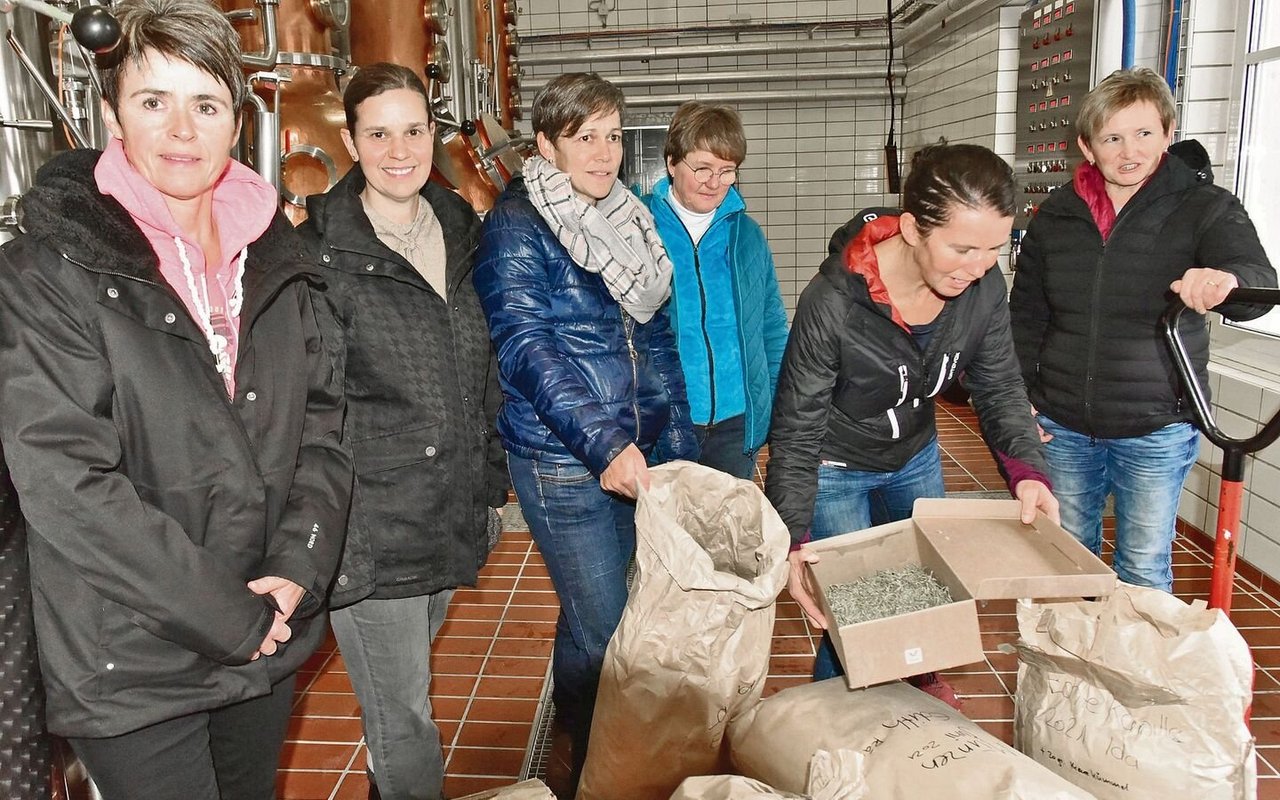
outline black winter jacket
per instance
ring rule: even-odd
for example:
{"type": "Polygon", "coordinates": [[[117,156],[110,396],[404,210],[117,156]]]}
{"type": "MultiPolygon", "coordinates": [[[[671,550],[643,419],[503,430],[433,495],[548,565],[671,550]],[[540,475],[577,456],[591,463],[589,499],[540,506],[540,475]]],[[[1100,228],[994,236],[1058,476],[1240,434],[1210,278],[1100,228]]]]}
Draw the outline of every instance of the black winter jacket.
{"type": "Polygon", "coordinates": [[[410,598],[473,582],[489,551],[486,526],[488,508],[505,504],[508,485],[505,456],[494,425],[501,399],[496,364],[483,315],[471,281],[472,259],[481,222],[469,205],[454,193],[429,182],[421,191],[442,225],[446,251],[447,303],[405,259],[378,239],[358,195],[367,185],[358,165],[325,195],[312,195],[302,232],[325,276],[325,290],[315,298],[324,341],[345,384],[347,400],[345,435],[354,453],[357,477],[346,544],[330,602],[336,608],[367,598],[410,598]]]}
{"type": "Polygon", "coordinates": [[[513,181],[486,218],[477,255],[475,282],[498,353],[505,401],[498,422],[506,450],[522,457],[560,463],[582,463],[598,476],[619,453],[633,442],[654,461],[697,458],[698,451],[673,332],[665,308],[643,325],[624,313],[599,275],[579,267],[531,203],[522,178],[513,181]]]}
{"type": "MultiPolygon", "coordinates": [[[[848,269],[845,252],[827,257],[799,300],[774,402],[766,493],[797,542],[805,539],[812,521],[820,460],[836,461],[855,471],[890,472],[899,469],[936,436],[934,398],[964,373],[985,439],[1007,468],[1020,461],[1019,475],[1027,475],[1026,466],[1043,476],[1047,470],[1018,369],[1009,330],[1005,283],[999,269],[990,269],[981,280],[944,304],[925,352],[921,352],[912,336],[893,320],[889,307],[872,299],[866,278],[848,269]]],[[[866,223],[884,215],[884,208],[864,212],[836,234],[852,239],[866,223]]]]}
{"type": "MultiPolygon", "coordinates": [[[[1174,296],[1168,287],[1190,267],[1211,267],[1235,273],[1241,287],[1275,287],[1277,277],[1240,202],[1229,192],[1213,185],[1208,174],[1198,175],[1178,158],[1166,156],[1153,178],[1122,207],[1106,244],[1074,182],[1050,195],[1033,218],[1024,237],[1010,300],[1014,339],[1030,399],[1038,410],[1058,423],[1086,435],[1108,438],[1139,436],[1193,417],[1162,335],[1161,315],[1174,296]]],[[[1208,332],[1204,316],[1185,312],[1181,318],[1181,334],[1203,386],[1207,386],[1208,332]]],[[[1223,305],[1216,310],[1233,319],[1250,319],[1265,313],[1267,307],[1223,305]]]]}
{"type": "Polygon", "coordinates": [[[159,271],[157,259],[144,234],[114,199],[98,193],[93,175],[99,152],[78,149],[46,163],[23,203],[26,233],[0,250],[0,432],[28,525],[38,639],[52,733],[99,738],[268,693],[271,684],[297,669],[327,632],[325,615],[302,617],[319,608],[341,548],[352,478],[351,458],[339,440],[343,400],[322,346],[306,284],[308,265],[298,237],[281,214],[248,252],[234,399],[228,397],[203,334],[159,271]],[[249,661],[270,627],[272,612],[245,584],[266,574],[290,578],[310,593],[291,621],[293,637],[278,654],[249,661]]]}

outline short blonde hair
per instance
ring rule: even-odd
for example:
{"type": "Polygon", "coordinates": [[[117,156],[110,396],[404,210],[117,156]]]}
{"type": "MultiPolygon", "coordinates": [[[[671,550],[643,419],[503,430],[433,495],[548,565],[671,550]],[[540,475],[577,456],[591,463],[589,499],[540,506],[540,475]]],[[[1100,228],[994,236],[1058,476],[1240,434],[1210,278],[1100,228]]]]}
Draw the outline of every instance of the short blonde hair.
{"type": "Polygon", "coordinates": [[[1119,70],[1112,73],[1085,96],[1076,119],[1076,129],[1079,135],[1086,143],[1090,143],[1112,116],[1123,109],[1145,102],[1151,103],[1158,110],[1165,135],[1172,131],[1175,122],[1176,114],[1173,96],[1165,80],[1149,68],[1140,67],[1135,69],[1119,70]]]}

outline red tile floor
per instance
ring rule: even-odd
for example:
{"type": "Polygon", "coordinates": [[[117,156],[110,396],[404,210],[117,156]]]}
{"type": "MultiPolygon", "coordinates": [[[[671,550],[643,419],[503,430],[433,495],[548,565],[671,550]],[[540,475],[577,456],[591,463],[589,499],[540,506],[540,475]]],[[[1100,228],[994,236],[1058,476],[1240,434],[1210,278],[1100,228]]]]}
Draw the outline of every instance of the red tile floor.
{"type": "MultiPolygon", "coordinates": [[[[557,601],[543,562],[527,533],[508,531],[473,589],[458,590],[431,657],[433,706],[441,727],[446,761],[446,793],[454,797],[515,782],[530,771],[530,747],[548,669],[557,601]]],[[[303,669],[278,784],[281,800],[364,800],[368,793],[358,708],[339,653],[331,640],[303,669]]],[[[1280,800],[1280,588],[1246,564],[1240,564],[1232,617],[1253,649],[1257,668],[1253,729],[1258,739],[1259,800],[1280,800]]],[[[986,603],[981,618],[987,660],[945,674],[963,700],[965,713],[1004,741],[1010,741],[1017,657],[997,652],[998,645],[1016,639],[1016,622],[1011,601],[986,603]]],[[[944,404],[938,410],[947,490],[957,492],[1001,491],[1003,485],[968,407],[944,404]]],[[[796,606],[785,594],[779,603],[766,694],[808,680],[816,640],[796,606]]],[[[1211,561],[1204,535],[1188,530],[1175,546],[1175,594],[1184,599],[1207,598],[1211,561]]]]}

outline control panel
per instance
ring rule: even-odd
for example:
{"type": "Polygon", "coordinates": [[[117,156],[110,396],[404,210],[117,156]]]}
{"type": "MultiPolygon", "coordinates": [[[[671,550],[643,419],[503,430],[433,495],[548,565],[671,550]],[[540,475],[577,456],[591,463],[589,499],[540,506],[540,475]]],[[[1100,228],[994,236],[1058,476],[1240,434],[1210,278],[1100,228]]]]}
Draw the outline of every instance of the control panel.
{"type": "Polygon", "coordinates": [[[1076,107],[1091,86],[1095,33],[1095,0],[1047,0],[1023,11],[1020,20],[1015,166],[1017,186],[1017,212],[1014,228],[1023,229],[1045,198],[1053,191],[1070,182],[1073,171],[1083,159],[1074,124],[1076,107]]]}

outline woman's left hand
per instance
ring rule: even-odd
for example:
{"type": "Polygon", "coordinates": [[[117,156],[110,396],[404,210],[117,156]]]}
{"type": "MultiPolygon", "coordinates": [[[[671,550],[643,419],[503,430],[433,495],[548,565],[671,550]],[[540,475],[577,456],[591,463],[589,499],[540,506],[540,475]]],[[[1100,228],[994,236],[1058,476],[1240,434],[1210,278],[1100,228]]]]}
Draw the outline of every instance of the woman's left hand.
{"type": "Polygon", "coordinates": [[[1174,281],[1170,286],[1171,291],[1177,294],[1186,306],[1202,314],[1224,302],[1228,294],[1239,285],[1238,279],[1233,273],[1210,268],[1191,268],[1186,271],[1180,279],[1174,281]]]}
{"type": "Polygon", "coordinates": [[[1019,480],[1014,490],[1015,497],[1021,502],[1020,520],[1025,524],[1033,523],[1038,512],[1043,512],[1054,524],[1061,524],[1059,507],[1059,503],[1052,493],[1047,485],[1038,480],[1019,480]]]}

